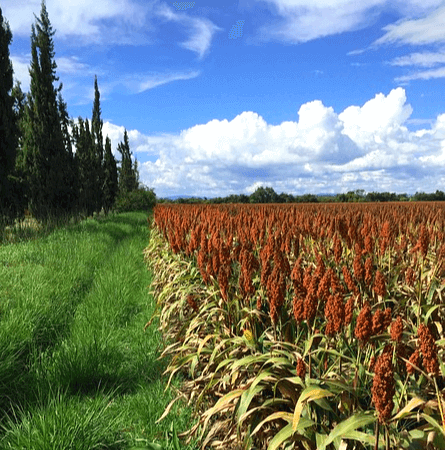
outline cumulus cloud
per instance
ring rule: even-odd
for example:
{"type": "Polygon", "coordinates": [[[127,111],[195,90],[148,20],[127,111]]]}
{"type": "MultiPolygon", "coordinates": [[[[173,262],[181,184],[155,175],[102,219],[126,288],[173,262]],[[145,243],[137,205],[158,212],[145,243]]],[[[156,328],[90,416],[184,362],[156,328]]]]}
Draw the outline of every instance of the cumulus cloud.
{"type": "Polygon", "coordinates": [[[348,136],[363,149],[370,146],[379,145],[385,140],[391,137],[400,139],[407,135],[408,129],[403,125],[412,114],[412,107],[406,103],[406,95],[404,89],[398,88],[393,90],[386,96],[381,93],[376,95],[374,99],[368,101],[361,107],[355,106],[351,106],[347,108],[339,115],[339,119],[343,122],[343,133],[348,136]]]}
{"type": "Polygon", "coordinates": [[[445,175],[445,114],[438,117],[430,128],[410,132],[407,126],[412,111],[403,88],[397,88],[385,95],[380,93],[361,106],[350,106],[339,114],[318,100],[302,104],[298,111],[298,121],[287,121],[277,125],[268,124],[260,115],[251,111],[243,112],[231,120],[215,120],[183,130],[179,135],[150,136],[130,132],[130,143],[139,160],[144,160],[147,154],[151,160],[140,164],[141,180],[156,191],[159,196],[184,194],[210,197],[235,193],[250,193],[260,185],[271,186],[278,192],[302,193],[339,192],[361,188],[370,191],[416,192],[415,190],[436,191],[439,178],[445,175]]]}

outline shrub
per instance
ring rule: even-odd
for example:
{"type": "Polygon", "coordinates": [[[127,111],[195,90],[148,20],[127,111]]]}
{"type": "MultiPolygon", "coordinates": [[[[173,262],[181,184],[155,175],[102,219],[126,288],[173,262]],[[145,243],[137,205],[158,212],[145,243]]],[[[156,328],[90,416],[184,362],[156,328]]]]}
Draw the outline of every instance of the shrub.
{"type": "Polygon", "coordinates": [[[118,196],[115,203],[114,208],[115,212],[145,211],[154,207],[156,203],[156,195],[153,189],[143,187],[130,192],[118,196]]]}

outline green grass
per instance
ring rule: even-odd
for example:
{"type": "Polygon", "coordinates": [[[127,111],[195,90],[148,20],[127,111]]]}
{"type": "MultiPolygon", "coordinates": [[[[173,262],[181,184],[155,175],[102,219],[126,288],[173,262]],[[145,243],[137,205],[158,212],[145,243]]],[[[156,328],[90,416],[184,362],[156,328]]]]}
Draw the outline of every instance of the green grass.
{"type": "Polygon", "coordinates": [[[27,449],[105,449],[148,448],[150,443],[159,443],[166,449],[175,448],[171,433],[173,422],[175,430],[182,431],[190,426],[190,410],[179,406],[159,425],[155,424],[173,395],[164,391],[166,380],[162,375],[166,362],[158,360],[162,340],[155,323],[144,332],[144,326],[153,313],[154,303],[148,292],[151,276],[144,263],[142,251],[148,242],[147,216],[142,213],[126,213],[99,219],[91,219],[56,230],[40,238],[0,246],[0,448],[27,449]]]}

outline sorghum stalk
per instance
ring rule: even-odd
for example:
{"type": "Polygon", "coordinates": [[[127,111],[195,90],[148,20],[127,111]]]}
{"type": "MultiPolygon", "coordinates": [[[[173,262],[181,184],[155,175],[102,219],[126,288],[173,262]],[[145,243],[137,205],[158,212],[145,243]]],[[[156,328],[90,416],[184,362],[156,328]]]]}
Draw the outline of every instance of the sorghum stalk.
{"type": "Polygon", "coordinates": [[[442,425],[444,433],[445,433],[445,416],[443,408],[442,401],[440,394],[439,387],[438,389],[437,381],[436,377],[432,378],[434,379],[435,389],[438,402],[439,409],[442,421],[442,425]]]}

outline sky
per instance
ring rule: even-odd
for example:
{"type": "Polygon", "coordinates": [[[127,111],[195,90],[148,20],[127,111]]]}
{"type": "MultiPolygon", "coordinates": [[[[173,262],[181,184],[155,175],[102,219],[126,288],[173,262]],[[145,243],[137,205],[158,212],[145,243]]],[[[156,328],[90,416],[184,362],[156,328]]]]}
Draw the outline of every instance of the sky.
{"type": "MultiPolygon", "coordinates": [[[[190,195],[210,198],[235,194],[250,194],[261,185],[271,187],[278,193],[305,194],[338,193],[361,189],[367,192],[391,192],[411,194],[445,189],[445,1],[433,0],[260,0],[174,2],[143,0],[46,0],[46,7],[54,29],[55,59],[70,117],[91,118],[94,93],[94,75],[98,76],[104,133],[111,138],[114,152],[127,128],[131,150],[138,161],[141,182],[154,190],[158,197],[190,195]]],[[[16,77],[25,92],[29,89],[30,38],[31,26],[40,12],[40,0],[2,0],[1,8],[14,36],[10,51],[16,77]]]]}

